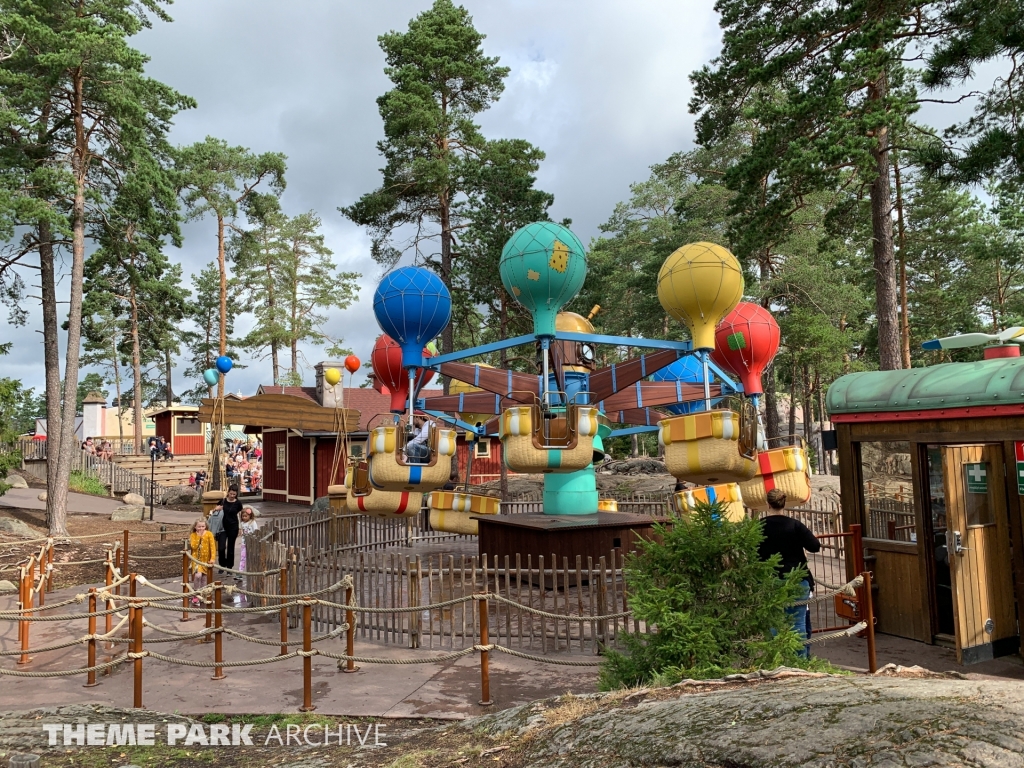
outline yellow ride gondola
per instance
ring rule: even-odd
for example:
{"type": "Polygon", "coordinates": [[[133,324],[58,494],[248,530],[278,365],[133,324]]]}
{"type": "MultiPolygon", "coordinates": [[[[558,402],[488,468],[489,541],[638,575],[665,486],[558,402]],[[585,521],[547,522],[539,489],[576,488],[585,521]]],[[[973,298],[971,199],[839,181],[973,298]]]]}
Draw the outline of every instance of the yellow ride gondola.
{"type": "Polygon", "coordinates": [[[369,478],[371,486],[375,489],[387,491],[429,491],[442,487],[450,478],[452,457],[456,450],[456,431],[431,424],[428,441],[429,451],[428,461],[421,463],[408,463],[405,456],[406,431],[402,426],[384,426],[373,428],[368,441],[369,455],[369,478]]]}
{"type": "Polygon", "coordinates": [[[663,447],[667,471],[678,479],[700,485],[713,485],[728,482],[738,482],[750,479],[757,472],[756,455],[756,413],[751,417],[744,413],[723,409],[672,417],[659,421],[659,444],[663,447]]]}
{"type": "Polygon", "coordinates": [[[618,512],[618,504],[616,499],[609,499],[599,499],[598,504],[598,512],[618,512]]]}
{"type": "Polygon", "coordinates": [[[500,499],[492,496],[456,491],[434,491],[429,494],[428,501],[430,527],[435,530],[467,535],[478,535],[478,521],[471,518],[481,515],[495,515],[499,513],[500,499]]]}
{"type": "Polygon", "coordinates": [[[528,473],[568,473],[584,469],[594,461],[594,439],[602,422],[607,423],[607,418],[594,406],[572,404],[543,411],[538,404],[506,408],[502,414],[499,430],[506,466],[515,472],[528,473]]]}
{"type": "Polygon", "coordinates": [[[757,457],[757,472],[754,478],[740,484],[745,505],[754,510],[769,510],[767,495],[770,490],[777,488],[787,495],[787,504],[806,502],[811,497],[810,470],[806,449],[801,439],[797,438],[798,445],[770,448],[759,451],[757,457]]]}
{"type": "Polygon", "coordinates": [[[735,483],[728,483],[716,485],[699,487],[674,493],[674,502],[676,510],[681,514],[690,514],[699,503],[712,503],[719,502],[725,505],[725,519],[735,522],[743,520],[746,516],[744,501],[740,485],[735,483]]]}
{"type": "Polygon", "coordinates": [[[373,489],[369,481],[369,468],[366,461],[348,466],[345,485],[346,492],[345,507],[349,512],[383,518],[412,517],[418,515],[422,507],[423,494],[419,492],[399,491],[388,491],[373,489]]]}

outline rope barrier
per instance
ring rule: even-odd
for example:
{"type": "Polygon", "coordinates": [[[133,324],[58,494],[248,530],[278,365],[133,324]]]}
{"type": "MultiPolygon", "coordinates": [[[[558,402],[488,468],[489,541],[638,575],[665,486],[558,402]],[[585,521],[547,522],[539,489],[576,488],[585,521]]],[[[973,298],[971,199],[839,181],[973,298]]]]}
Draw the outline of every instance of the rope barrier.
{"type": "Polygon", "coordinates": [[[487,650],[494,650],[514,656],[538,662],[557,665],[586,667],[589,666],[599,666],[602,662],[601,660],[587,661],[582,661],[563,659],[554,659],[550,657],[542,657],[529,654],[513,649],[498,645],[493,645],[487,650]]]}
{"type": "Polygon", "coordinates": [[[832,639],[851,636],[860,632],[867,628],[867,623],[862,621],[850,627],[840,630],[818,634],[817,636],[812,635],[809,643],[822,643],[832,639]]]}
{"type": "Polygon", "coordinates": [[[144,650],[141,655],[147,655],[152,658],[169,663],[200,668],[237,667],[256,666],[278,662],[297,657],[301,654],[297,652],[261,659],[234,661],[208,662],[180,659],[144,650]]]}
{"type": "MultiPolygon", "coordinates": [[[[262,576],[278,574],[280,569],[274,569],[263,571],[243,571],[219,566],[215,566],[219,572],[225,572],[242,576],[262,576]]],[[[209,568],[210,564],[201,561],[193,557],[189,551],[185,550],[184,553],[193,564],[200,566],[204,568],[209,568]]]]}
{"type": "Polygon", "coordinates": [[[826,600],[840,594],[853,597],[857,595],[855,590],[863,586],[864,581],[860,575],[841,587],[831,588],[826,593],[819,595],[813,595],[808,599],[794,602],[794,606],[805,606],[826,600]]]}
{"type": "Polygon", "coordinates": [[[495,599],[500,602],[517,607],[529,613],[544,617],[561,620],[583,622],[601,621],[621,618],[632,615],[632,611],[630,610],[612,614],[593,616],[584,616],[576,614],[560,614],[548,612],[525,605],[504,597],[496,593],[487,593],[485,597],[495,599]]]}
{"type": "Polygon", "coordinates": [[[353,656],[337,653],[333,653],[315,649],[317,655],[341,661],[352,661],[360,663],[367,663],[389,665],[408,665],[441,662],[457,659],[477,651],[477,645],[462,650],[439,656],[420,659],[387,659],[353,656]]]}
{"type": "Polygon", "coordinates": [[[11,670],[0,668],[0,675],[30,678],[48,678],[67,677],[90,672],[98,672],[125,663],[128,659],[124,657],[105,663],[105,664],[71,670],[67,670],[44,672],[34,672],[11,670]]]}

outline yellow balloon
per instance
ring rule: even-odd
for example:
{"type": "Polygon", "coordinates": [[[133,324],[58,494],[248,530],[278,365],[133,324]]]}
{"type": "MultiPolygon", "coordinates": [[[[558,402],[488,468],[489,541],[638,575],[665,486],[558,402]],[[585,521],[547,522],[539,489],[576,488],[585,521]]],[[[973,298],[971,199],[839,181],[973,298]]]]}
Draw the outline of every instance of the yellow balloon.
{"type": "Polygon", "coordinates": [[[736,306],[742,297],[744,285],[742,272],[739,262],[728,249],[713,243],[699,242],[683,246],[671,254],[662,265],[657,282],[658,298],[666,312],[689,328],[695,349],[715,349],[715,328],[736,306]]]}
{"type": "Polygon", "coordinates": [[[342,375],[338,369],[331,367],[324,372],[324,378],[328,385],[333,387],[341,381],[342,375]]]}

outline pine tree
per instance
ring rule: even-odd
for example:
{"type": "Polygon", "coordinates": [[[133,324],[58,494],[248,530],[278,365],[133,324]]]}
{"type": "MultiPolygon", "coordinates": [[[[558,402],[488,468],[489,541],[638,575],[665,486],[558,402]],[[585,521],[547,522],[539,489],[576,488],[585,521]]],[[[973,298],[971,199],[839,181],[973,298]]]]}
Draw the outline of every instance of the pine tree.
{"type": "Polygon", "coordinates": [[[194,103],[144,73],[147,58],[128,45],[128,39],[150,25],[152,17],[169,21],[160,0],[1,0],[0,17],[17,46],[0,69],[0,100],[4,105],[5,130],[0,133],[0,145],[9,210],[16,210],[17,221],[27,228],[20,252],[38,252],[41,283],[48,422],[47,521],[52,536],[66,536],[66,504],[72,454],[76,449],[73,398],[61,398],[57,300],[57,249],[66,248],[71,255],[64,389],[70,391],[79,379],[84,267],[91,222],[96,222],[121,186],[123,169],[135,166],[148,155],[158,159],[168,152],[166,135],[172,115],[194,103]]]}
{"type": "MultiPolygon", "coordinates": [[[[509,68],[498,66],[498,59],[485,56],[481,46],[485,37],[476,30],[466,9],[447,0],[435,0],[431,8],[412,20],[406,32],[389,32],[378,39],[387,61],[386,73],[395,87],[377,99],[386,137],[377,146],[386,163],[381,186],[340,211],[349,219],[369,229],[373,239],[372,255],[379,263],[393,267],[405,251],[412,248],[417,256],[436,265],[443,281],[453,289],[455,268],[454,235],[465,226],[459,217],[459,199],[467,190],[465,165],[474,161],[484,149],[485,141],[473,119],[499,98],[509,68]],[[428,250],[428,240],[439,240],[440,253],[436,256],[428,250]],[[399,245],[395,239],[409,232],[409,242],[399,245]]],[[[454,329],[450,324],[442,336],[442,351],[453,351],[454,329]]]]}
{"type": "Polygon", "coordinates": [[[227,286],[227,300],[224,305],[227,325],[221,331],[220,269],[216,262],[211,262],[198,273],[191,276],[191,281],[194,292],[186,303],[186,319],[191,325],[181,332],[182,345],[187,349],[185,379],[196,382],[195,386],[183,391],[181,397],[183,402],[198,403],[204,398],[213,398],[217,391],[206,384],[203,378],[203,371],[213,367],[221,349],[221,338],[225,339],[225,348],[237,367],[244,367],[237,362],[240,357],[240,343],[234,336],[234,326],[240,304],[236,299],[236,286],[232,283],[227,286]]]}

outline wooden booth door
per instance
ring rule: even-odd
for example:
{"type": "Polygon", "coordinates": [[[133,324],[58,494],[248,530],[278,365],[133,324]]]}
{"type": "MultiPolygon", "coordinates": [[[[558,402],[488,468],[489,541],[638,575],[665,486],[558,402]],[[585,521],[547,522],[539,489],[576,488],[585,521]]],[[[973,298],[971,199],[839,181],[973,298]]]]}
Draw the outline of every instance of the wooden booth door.
{"type": "Polygon", "coordinates": [[[1019,646],[1012,578],[1002,447],[997,444],[982,445],[943,446],[944,483],[947,502],[946,550],[950,565],[957,657],[960,664],[969,664],[1015,652],[1019,646]]]}

